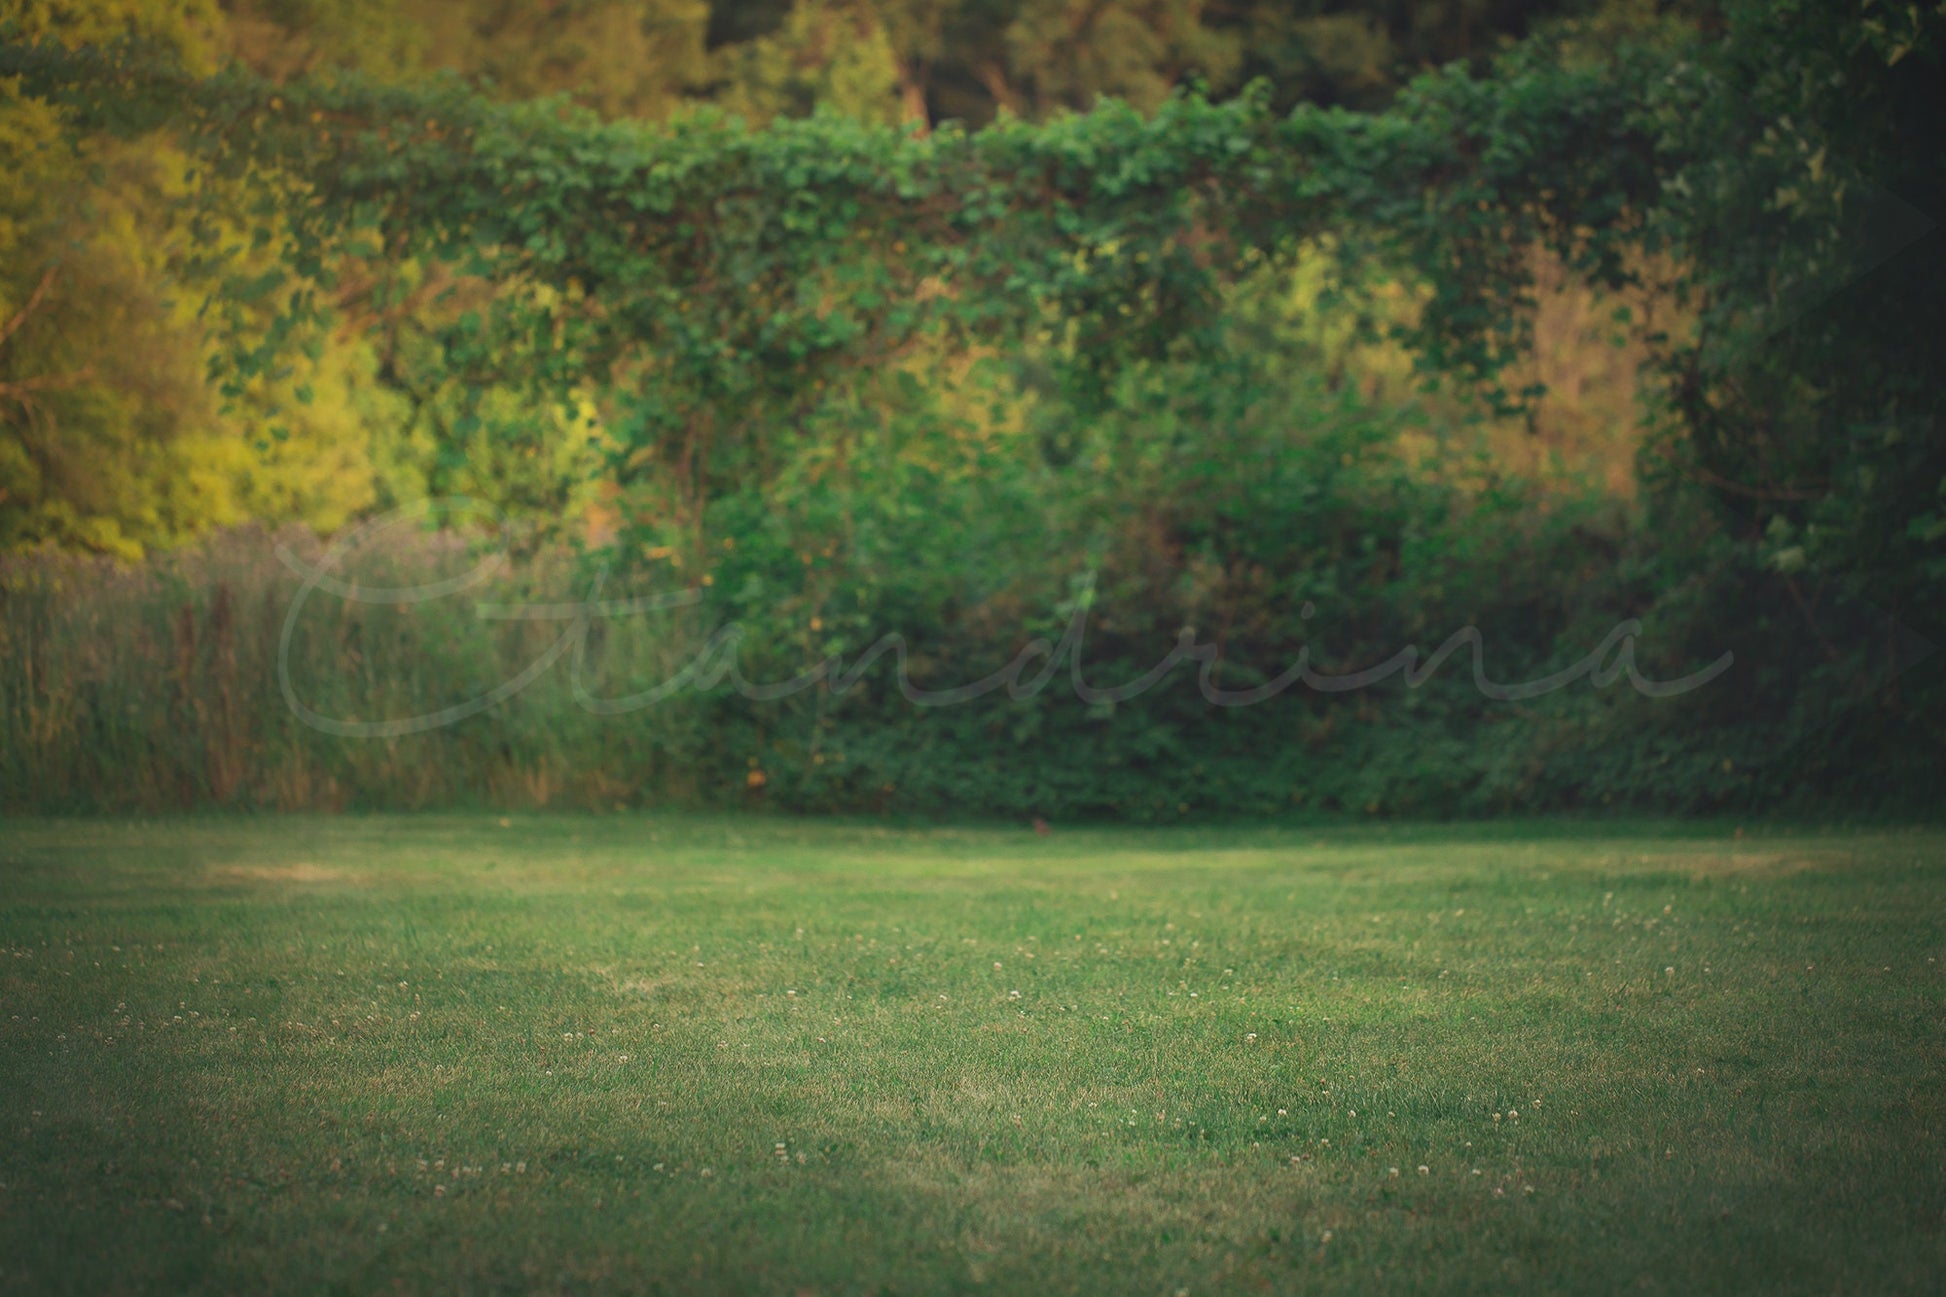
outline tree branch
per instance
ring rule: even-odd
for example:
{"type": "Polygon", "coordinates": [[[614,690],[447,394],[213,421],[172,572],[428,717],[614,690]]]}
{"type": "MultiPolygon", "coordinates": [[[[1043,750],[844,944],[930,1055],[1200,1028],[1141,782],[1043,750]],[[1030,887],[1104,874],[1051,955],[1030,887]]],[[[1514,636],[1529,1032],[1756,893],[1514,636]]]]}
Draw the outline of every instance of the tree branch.
{"type": "Polygon", "coordinates": [[[4,345],[24,322],[40,305],[56,276],[59,265],[50,265],[45,270],[38,284],[23,307],[0,330],[0,347],[4,345]]]}

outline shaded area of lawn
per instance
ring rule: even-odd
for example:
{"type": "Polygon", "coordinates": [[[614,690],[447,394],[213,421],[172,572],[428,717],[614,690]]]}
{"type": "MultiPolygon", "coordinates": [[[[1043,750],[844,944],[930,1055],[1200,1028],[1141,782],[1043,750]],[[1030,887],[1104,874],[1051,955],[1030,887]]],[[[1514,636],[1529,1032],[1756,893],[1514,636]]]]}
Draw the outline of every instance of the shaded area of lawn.
{"type": "Polygon", "coordinates": [[[1946,1266],[1940,1132],[1946,1081],[1940,957],[1946,957],[1946,833],[1637,824],[1203,830],[952,830],[650,817],[415,817],[10,823],[0,841],[0,1282],[43,1290],[488,1289],[1213,1291],[1292,1288],[1915,1289],[1946,1266]]]}

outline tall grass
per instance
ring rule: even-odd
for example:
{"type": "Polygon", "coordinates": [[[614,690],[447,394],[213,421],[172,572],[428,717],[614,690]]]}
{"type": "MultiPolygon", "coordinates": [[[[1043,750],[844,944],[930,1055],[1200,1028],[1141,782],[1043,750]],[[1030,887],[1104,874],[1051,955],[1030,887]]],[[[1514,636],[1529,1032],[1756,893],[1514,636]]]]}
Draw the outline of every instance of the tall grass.
{"type": "MultiPolygon", "coordinates": [[[[679,705],[657,713],[655,728],[605,721],[572,704],[564,661],[519,693],[478,714],[419,733],[353,737],[309,725],[288,703],[279,669],[280,638],[304,583],[278,550],[315,569],[325,546],[307,531],[243,529],[137,566],[52,552],[0,558],[0,804],[12,809],[149,811],[197,806],[325,809],[483,804],[514,806],[601,805],[698,794],[681,761],[679,705]]],[[[423,715],[486,693],[541,658],[567,629],[560,621],[486,620],[476,614],[480,602],[561,601],[572,597],[572,555],[550,551],[513,563],[480,552],[460,534],[391,534],[390,543],[330,572],[356,584],[360,599],[315,589],[290,626],[287,679],[296,700],[324,718],[369,722],[423,715]],[[402,603],[367,601],[373,587],[416,585],[477,571],[484,562],[491,578],[456,595],[402,603]]],[[[633,618],[606,629],[604,651],[649,671],[676,662],[651,619],[633,618]]]]}

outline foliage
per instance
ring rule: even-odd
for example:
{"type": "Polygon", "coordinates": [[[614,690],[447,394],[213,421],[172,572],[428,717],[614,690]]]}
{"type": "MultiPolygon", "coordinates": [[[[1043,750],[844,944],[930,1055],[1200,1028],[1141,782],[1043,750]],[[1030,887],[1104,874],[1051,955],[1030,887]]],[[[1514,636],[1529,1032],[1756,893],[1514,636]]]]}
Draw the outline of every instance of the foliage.
{"type": "MultiPolygon", "coordinates": [[[[1623,617],[1655,625],[1652,676],[1682,676],[1735,645],[1736,682],[1680,706],[1594,693],[1508,710],[1451,681],[1380,698],[1213,710],[1182,680],[1120,710],[1052,696],[915,712],[881,672],[840,700],[828,688],[753,706],[723,690],[682,707],[626,798],[740,797],[751,769],[781,804],[1136,816],[1270,810],[1305,799],[1370,810],[1468,810],[1527,804],[1726,805],[1821,793],[1911,799],[1936,772],[1940,688],[1907,679],[1941,574],[1937,239],[1872,274],[1857,248],[1901,244],[1864,226],[1936,187],[1938,14],[1895,6],[1778,29],[1760,5],[1688,22],[1614,14],[1553,27],[1487,63],[1419,77],[1376,114],[1303,103],[1287,112],[1262,84],[1226,100],[1179,92],[1145,113],[1124,102],[969,131],[913,111],[907,50],[945,12],[806,6],[712,57],[743,69],[726,95],[759,123],[699,109],[650,126],[556,100],[505,104],[466,82],[352,73],[277,81],[235,66],[213,76],[150,39],[81,47],[16,42],[0,54],[28,109],[90,143],[166,130],[192,176],[184,282],[216,285],[224,391],[282,421],[337,323],[371,336],[343,384],[393,421],[394,498],[465,488],[535,519],[576,510],[583,528],[530,538],[530,553],[592,539],[583,569],[634,591],[696,581],[702,604],[622,651],[603,639],[601,683],[624,695],[732,619],[750,678],[779,680],[901,630],[928,680],[975,680],[1097,600],[1088,664],[1109,681],[1137,677],[1188,626],[1220,628],[1221,676],[1243,687],[1272,677],[1316,636],[1347,670],[1478,625],[1502,679],[1537,676],[1584,655],[1623,617]],[[1464,416],[1469,389],[1534,419],[1536,307],[1552,275],[1658,312],[1630,330],[1657,421],[1640,504],[1476,453],[1499,434],[1464,416]],[[1387,333],[1445,393],[1411,403],[1368,382],[1387,333]],[[1303,302],[1287,292],[1322,264],[1329,282],[1303,302]],[[1199,800],[1173,791],[1184,763],[1198,770],[1199,800]]],[[[567,739],[581,770],[615,771],[604,740],[567,739]]],[[[346,796],[392,796],[361,776],[346,796]]]]}

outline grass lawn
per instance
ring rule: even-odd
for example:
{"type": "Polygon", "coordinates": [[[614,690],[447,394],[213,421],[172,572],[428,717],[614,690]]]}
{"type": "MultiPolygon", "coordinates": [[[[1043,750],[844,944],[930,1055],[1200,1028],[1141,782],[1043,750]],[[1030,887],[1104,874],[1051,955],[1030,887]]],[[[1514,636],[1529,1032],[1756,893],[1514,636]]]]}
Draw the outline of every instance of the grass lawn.
{"type": "Polygon", "coordinates": [[[1946,832],[1643,824],[1125,830],[928,829],[682,817],[449,817],[0,823],[0,1289],[43,1291],[320,1290],[1203,1293],[1235,1291],[1919,1291],[1946,1276],[1946,832]]]}

